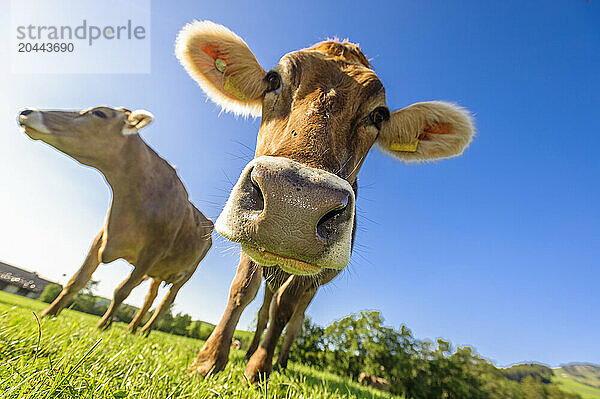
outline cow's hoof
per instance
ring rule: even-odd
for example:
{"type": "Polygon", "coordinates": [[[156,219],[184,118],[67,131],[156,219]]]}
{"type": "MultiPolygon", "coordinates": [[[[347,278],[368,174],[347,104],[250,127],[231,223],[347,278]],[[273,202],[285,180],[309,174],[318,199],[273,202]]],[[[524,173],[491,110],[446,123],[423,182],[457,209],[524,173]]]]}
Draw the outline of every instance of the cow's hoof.
{"type": "Polygon", "coordinates": [[[97,328],[100,330],[105,330],[109,328],[111,324],[112,323],[106,320],[102,319],[101,319],[97,325],[97,328]]]}
{"type": "Polygon", "coordinates": [[[140,331],[141,336],[145,338],[147,338],[149,335],[151,331],[151,329],[145,329],[143,327],[140,331]]]}
{"type": "Polygon", "coordinates": [[[273,368],[273,371],[282,372],[284,372],[287,368],[287,362],[281,362],[283,363],[277,362],[273,368]]]}
{"type": "Polygon", "coordinates": [[[249,360],[244,373],[245,376],[250,383],[254,384],[266,381],[271,373],[272,366],[268,356],[266,350],[262,348],[258,348],[249,360]]]}
{"type": "Polygon", "coordinates": [[[198,356],[193,363],[189,366],[189,372],[190,376],[195,376],[197,375],[206,376],[210,374],[216,374],[224,369],[228,361],[228,354],[225,356],[219,356],[219,354],[208,350],[204,350],[204,346],[200,352],[198,356]]]}
{"type": "Polygon", "coordinates": [[[59,310],[54,309],[50,308],[47,308],[40,313],[40,317],[53,317],[58,315],[59,311],[59,310]]]}

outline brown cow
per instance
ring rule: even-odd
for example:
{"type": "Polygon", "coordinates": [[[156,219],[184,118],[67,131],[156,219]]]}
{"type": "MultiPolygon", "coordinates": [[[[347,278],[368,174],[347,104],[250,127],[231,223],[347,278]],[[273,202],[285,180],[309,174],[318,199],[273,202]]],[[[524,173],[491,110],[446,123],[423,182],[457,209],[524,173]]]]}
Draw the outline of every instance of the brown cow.
{"type": "Polygon", "coordinates": [[[151,285],[143,305],[127,328],[134,333],[154,301],[161,282],[172,283],[171,288],[151,318],[142,328],[142,334],[147,335],[161,315],[169,308],[182,285],[188,281],[211,246],[213,225],[188,199],[188,193],[173,167],[149,147],[137,133],[152,121],[152,115],[146,111],[131,111],[121,108],[98,107],[79,112],[26,110],[20,113],[18,122],[32,139],[41,140],[72,157],[81,163],[98,169],[105,177],[114,194],[104,227],[96,237],[82,267],[69,281],[54,302],[43,311],[42,315],[57,315],[87,283],[100,263],[108,263],[121,258],[134,265],[134,271],[115,289],[114,298],[98,325],[99,329],[109,326],[118,307],[145,278],[152,278],[151,285]]]}
{"type": "Polygon", "coordinates": [[[242,311],[255,296],[264,275],[272,295],[269,326],[260,345],[251,356],[244,373],[252,382],[271,372],[273,353],[283,329],[290,320],[299,321],[318,287],[331,281],[349,262],[356,223],[357,174],[369,150],[376,144],[387,153],[403,161],[421,161],[453,157],[461,154],[471,141],[474,131],[472,120],[467,110],[446,102],[424,102],[391,112],[386,105],[384,87],[359,48],[348,42],[328,41],[285,55],[273,70],[265,72],[243,40],[225,27],[208,21],[188,24],[179,34],[176,45],[176,55],[185,68],[212,100],[234,114],[262,116],[254,158],[244,169],[216,223],[217,232],[242,246],[241,260],[230,290],[229,300],[222,318],[190,367],[192,372],[204,375],[222,370],[228,359],[230,341],[242,311]]]}
{"type": "Polygon", "coordinates": [[[237,350],[240,350],[241,348],[241,343],[238,339],[232,338],[232,339],[231,343],[230,348],[237,350]]]}
{"type": "Polygon", "coordinates": [[[358,382],[367,386],[370,386],[376,389],[384,391],[390,391],[390,384],[385,378],[372,376],[365,373],[366,372],[361,372],[358,378],[358,382]]]}

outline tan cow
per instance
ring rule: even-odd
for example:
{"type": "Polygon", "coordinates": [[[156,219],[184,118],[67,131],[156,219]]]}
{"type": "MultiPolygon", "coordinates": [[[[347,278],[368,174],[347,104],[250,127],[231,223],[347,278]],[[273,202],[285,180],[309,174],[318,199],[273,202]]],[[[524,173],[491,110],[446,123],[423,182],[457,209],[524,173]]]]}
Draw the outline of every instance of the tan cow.
{"type": "Polygon", "coordinates": [[[386,391],[390,391],[390,384],[385,378],[369,375],[364,372],[361,372],[358,378],[358,382],[367,386],[370,386],[379,390],[386,391]]]}
{"type": "Polygon", "coordinates": [[[43,141],[85,165],[94,167],[103,174],[112,190],[112,201],[104,227],[96,237],[82,267],[69,281],[54,302],[43,311],[41,315],[57,315],[87,283],[100,263],[108,263],[120,258],[124,259],[135,267],[130,275],[116,288],[112,302],[98,324],[99,329],[109,326],[118,307],[145,278],[151,278],[151,286],[143,305],[127,328],[134,333],[154,301],[161,282],[172,283],[171,288],[151,318],[142,328],[142,333],[147,336],[161,315],[169,308],[182,285],[189,280],[211,246],[213,225],[188,199],[188,193],[173,167],[150,148],[138,134],[138,130],[152,122],[152,115],[146,111],[131,111],[121,108],[97,107],[80,112],[24,110],[18,117],[18,122],[31,138],[43,141]]]}
{"type": "Polygon", "coordinates": [[[230,347],[231,349],[240,350],[241,348],[241,343],[238,339],[232,338],[231,344],[230,347]]]}
{"type": "Polygon", "coordinates": [[[228,359],[230,342],[242,311],[255,296],[264,275],[272,295],[269,326],[260,345],[250,357],[245,373],[251,382],[271,373],[273,355],[278,339],[291,318],[293,325],[291,339],[318,287],[331,281],[349,262],[356,224],[357,175],[367,154],[374,145],[398,159],[406,161],[424,161],[459,156],[471,142],[474,131],[472,120],[467,110],[446,102],[422,102],[392,112],[387,108],[383,86],[359,47],[348,42],[326,41],[307,49],[289,53],[269,72],[264,71],[244,41],[226,27],[207,21],[188,24],[179,34],[176,45],[176,55],[187,71],[213,101],[234,114],[262,116],[254,158],[244,169],[216,223],[217,232],[242,246],[241,260],[230,290],[229,300],[222,318],[190,367],[192,372],[204,375],[222,370],[228,359]]]}

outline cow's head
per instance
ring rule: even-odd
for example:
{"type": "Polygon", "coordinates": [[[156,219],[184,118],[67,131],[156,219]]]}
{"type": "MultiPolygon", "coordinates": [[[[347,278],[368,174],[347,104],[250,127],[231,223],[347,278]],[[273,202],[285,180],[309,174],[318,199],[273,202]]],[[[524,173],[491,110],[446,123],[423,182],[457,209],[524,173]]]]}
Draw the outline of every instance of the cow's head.
{"type": "Polygon", "coordinates": [[[225,27],[208,21],[188,24],[179,34],[176,45],[176,56],[210,98],[224,109],[236,114],[262,116],[254,158],[244,169],[216,223],[216,230],[226,238],[241,243],[243,251],[259,264],[270,266],[275,265],[292,274],[317,274],[324,268],[343,269],[349,264],[355,221],[356,176],[367,153],[376,144],[386,152],[404,161],[434,160],[460,155],[470,142],[475,131],[468,111],[446,102],[424,102],[391,112],[386,105],[384,87],[357,45],[345,42],[327,41],[306,49],[289,53],[270,71],[264,71],[244,41],[225,27]]]}
{"type": "Polygon", "coordinates": [[[103,163],[112,162],[110,158],[116,155],[130,136],[138,134],[138,130],[152,123],[153,117],[148,111],[141,110],[133,111],[122,108],[113,108],[102,106],[80,111],[52,111],[28,109],[21,112],[17,119],[19,124],[31,138],[45,142],[85,164],[95,166],[103,163]]]}

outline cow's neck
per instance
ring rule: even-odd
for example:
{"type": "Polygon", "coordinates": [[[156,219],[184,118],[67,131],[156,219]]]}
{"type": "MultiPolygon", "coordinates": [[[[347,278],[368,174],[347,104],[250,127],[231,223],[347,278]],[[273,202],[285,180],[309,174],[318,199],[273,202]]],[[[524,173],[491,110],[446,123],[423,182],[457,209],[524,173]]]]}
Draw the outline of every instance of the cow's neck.
{"type": "Polygon", "coordinates": [[[97,167],[104,175],[113,192],[113,202],[116,197],[130,198],[135,198],[144,197],[151,193],[157,184],[161,183],[172,168],[149,147],[138,135],[129,137],[127,141],[117,153],[109,159],[103,160],[102,164],[97,167]]]}

